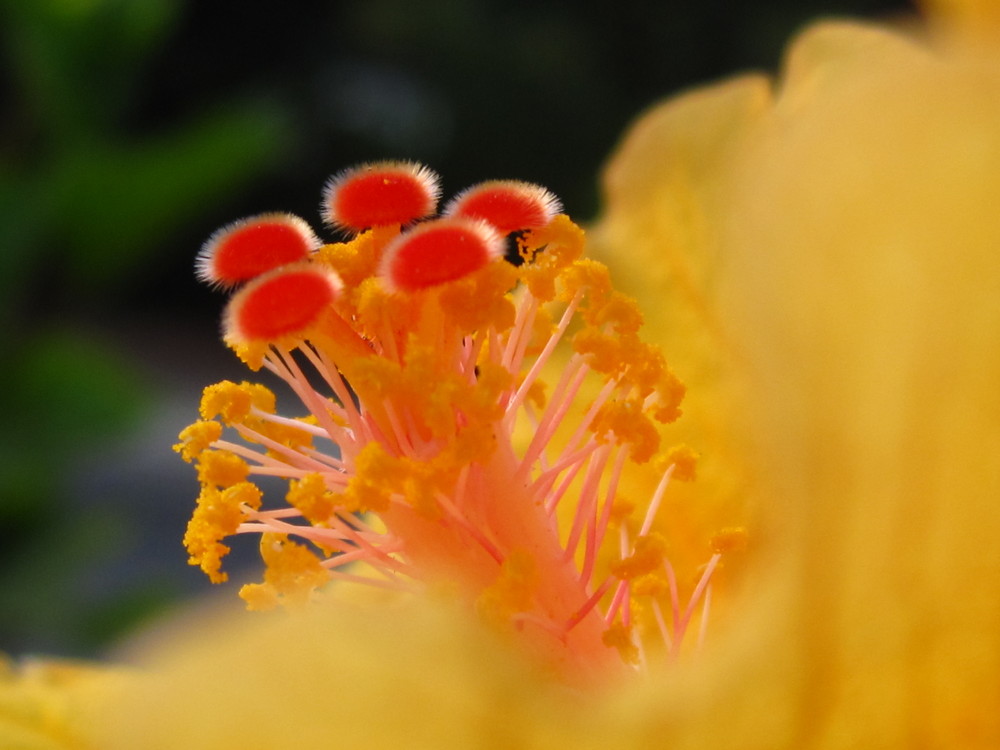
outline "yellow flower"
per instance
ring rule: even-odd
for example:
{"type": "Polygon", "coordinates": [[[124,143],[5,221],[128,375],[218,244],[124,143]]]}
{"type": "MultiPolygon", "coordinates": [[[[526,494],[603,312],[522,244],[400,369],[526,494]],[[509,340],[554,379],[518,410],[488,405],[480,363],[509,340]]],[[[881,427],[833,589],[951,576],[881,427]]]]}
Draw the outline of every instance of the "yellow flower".
{"type": "MultiPolygon", "coordinates": [[[[730,346],[714,361],[726,384],[739,374],[747,410],[742,433],[751,441],[760,495],[768,505],[762,543],[772,558],[761,562],[751,600],[738,610],[738,631],[685,681],[671,680],[626,708],[645,738],[684,747],[996,747],[1000,741],[1000,503],[1000,346],[1000,48],[982,43],[996,35],[956,10],[946,26],[930,28],[931,42],[875,27],[830,22],[807,29],[792,45],[777,85],[754,75],[690,93],[646,115],[611,163],[605,245],[624,265],[634,294],[642,295],[665,238],[669,260],[662,272],[692,291],[679,305],[730,346]]],[[[664,343],[675,352],[684,330],[664,343]]]]}
{"type": "MultiPolygon", "coordinates": [[[[640,300],[652,330],[692,387],[685,417],[676,426],[715,466],[699,474],[699,484],[721,497],[732,497],[741,482],[762,506],[752,571],[726,613],[726,628],[701,655],[604,689],[568,689],[519,656],[460,607],[427,598],[370,605],[326,602],[299,614],[272,613],[242,623],[205,621],[160,647],[147,668],[109,708],[101,732],[86,733],[91,748],[275,748],[353,744],[369,747],[713,748],[1000,747],[1000,341],[1000,52],[985,14],[955,12],[940,26],[911,36],[872,26],[828,22],[808,29],[793,43],[777,83],[753,75],[685,94],[649,112],[629,135],[607,169],[607,213],[592,234],[616,280],[640,300]]],[[[323,503],[301,486],[293,501],[307,518],[323,503]]],[[[652,535],[628,565],[659,548],[652,535]]],[[[509,583],[525,572],[514,557],[509,583]]],[[[209,428],[196,428],[191,443],[204,441],[209,428]]]]}
{"type": "Polygon", "coordinates": [[[107,696],[114,695],[127,680],[125,673],[92,665],[68,661],[38,660],[14,664],[0,655],[0,746],[8,750],[67,750],[85,747],[81,738],[95,729],[99,706],[105,703],[107,696]]]}

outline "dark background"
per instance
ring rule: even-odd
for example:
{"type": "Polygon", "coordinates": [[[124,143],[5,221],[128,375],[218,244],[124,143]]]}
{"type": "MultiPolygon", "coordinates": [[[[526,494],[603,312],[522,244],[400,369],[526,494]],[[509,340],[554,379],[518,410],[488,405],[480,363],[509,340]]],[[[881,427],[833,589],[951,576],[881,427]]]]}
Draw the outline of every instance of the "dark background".
{"type": "MultiPolygon", "coordinates": [[[[221,379],[250,377],[217,340],[221,297],[195,285],[191,262],[202,241],[220,224],[266,210],[292,211],[318,226],[319,191],[329,174],[366,159],[405,158],[425,162],[443,175],[445,197],[476,180],[508,177],[540,182],[561,196],[570,215],[585,221],[599,210],[596,176],[626,125],[646,107],[670,93],[750,68],[774,70],[788,38],[810,19],[835,14],[887,19],[911,10],[906,3],[872,0],[756,2],[575,2],[568,0],[372,0],[259,2],[155,0],[0,0],[0,651],[92,656],[138,625],[209,587],[199,570],[187,566],[180,540],[198,488],[192,471],[170,449],[180,428],[194,419],[201,387],[221,379]]],[[[252,541],[236,560],[253,557],[252,541]]],[[[253,565],[235,579],[259,574],[253,565]]]]}

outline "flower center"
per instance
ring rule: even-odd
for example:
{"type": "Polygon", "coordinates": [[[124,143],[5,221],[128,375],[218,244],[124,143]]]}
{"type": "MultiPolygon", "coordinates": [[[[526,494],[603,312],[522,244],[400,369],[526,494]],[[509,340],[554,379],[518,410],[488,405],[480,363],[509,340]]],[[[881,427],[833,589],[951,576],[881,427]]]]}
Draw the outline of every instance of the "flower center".
{"type": "Polygon", "coordinates": [[[202,491],[184,541],[192,559],[215,581],[223,581],[224,537],[239,533],[260,533],[265,581],[242,587],[241,596],[255,609],[308,602],[332,578],[398,590],[447,589],[566,679],[585,682],[643,659],[651,641],[675,655],[688,625],[708,602],[709,584],[723,551],[743,538],[741,529],[724,532],[705,544],[705,566],[679,575],[666,556],[669,544],[657,515],[671,481],[693,479],[696,454],[685,446],[662,449],[666,431],[679,416],[684,387],[667,366],[661,352],[640,339],[641,316],[634,302],[614,290],[606,267],[584,257],[584,233],[559,211],[555,197],[538,186],[501,180],[470,188],[449,204],[446,218],[426,219],[437,203],[437,177],[417,164],[379,163],[340,173],[328,186],[325,207],[327,223],[361,233],[349,241],[317,247],[308,228],[289,238],[287,227],[306,227],[300,219],[271,214],[240,222],[216,234],[199,259],[200,268],[260,266],[262,273],[234,292],[225,315],[225,340],[253,370],[266,369],[288,384],[306,416],[281,416],[273,394],[261,385],[221,383],[205,389],[200,420],[183,432],[177,449],[198,467],[202,491]],[[629,471],[648,463],[658,465],[659,483],[641,514],[618,491],[629,471]],[[279,476],[289,481],[283,504],[266,503],[252,477],[279,476]],[[295,252],[278,253],[256,245],[253,238],[282,238],[295,252]],[[516,245],[519,263],[504,260],[505,237],[516,245]],[[227,257],[216,264],[213,248],[227,257]]]}

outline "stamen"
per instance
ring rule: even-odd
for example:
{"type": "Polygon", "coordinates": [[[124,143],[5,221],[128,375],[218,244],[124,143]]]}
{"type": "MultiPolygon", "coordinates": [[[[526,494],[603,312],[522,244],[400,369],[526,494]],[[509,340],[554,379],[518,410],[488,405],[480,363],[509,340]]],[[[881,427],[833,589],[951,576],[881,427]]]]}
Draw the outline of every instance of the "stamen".
{"type": "Polygon", "coordinates": [[[644,536],[649,533],[663,497],[675,469],[675,464],[671,463],[663,475],[649,504],[645,518],[639,532],[639,536],[644,536]]]}
{"type": "Polygon", "coordinates": [[[520,406],[540,374],[543,366],[555,349],[570,323],[579,303],[579,296],[576,296],[567,306],[559,323],[532,367],[528,371],[508,407],[512,414],[520,406]]]}
{"type": "Polygon", "coordinates": [[[659,633],[665,644],[669,654],[673,649],[673,639],[670,631],[665,621],[663,614],[662,609],[658,600],[654,598],[652,601],[652,606],[656,623],[659,633]]]}
{"type": "Polygon", "coordinates": [[[596,563],[598,550],[605,537],[616,497],[618,486],[627,456],[627,450],[619,448],[617,457],[613,466],[606,490],[604,503],[599,517],[595,516],[594,521],[588,529],[584,559],[581,565],[581,573],[585,580],[591,580],[596,563]]]}
{"type": "Polygon", "coordinates": [[[594,512],[599,492],[599,483],[603,476],[611,450],[610,446],[603,446],[590,455],[588,469],[579,493],[579,498],[570,530],[565,545],[567,559],[571,559],[575,554],[585,526],[594,512]]]}
{"type": "Polygon", "coordinates": [[[246,364],[282,380],[307,417],[280,416],[275,393],[260,385],[224,382],[205,389],[200,420],[183,432],[177,450],[197,467],[202,492],[185,538],[191,561],[218,582],[229,534],[261,533],[265,580],[240,591],[252,609],[307,605],[330,581],[362,583],[399,592],[447,589],[570,682],[588,683],[616,669],[640,667],[659,650],[675,655],[700,603],[699,641],[704,637],[713,576],[724,553],[739,546],[746,532],[725,527],[707,545],[701,516],[687,517],[670,481],[695,481],[698,453],[677,439],[666,445],[685,390],[658,350],[640,339],[641,315],[635,303],[614,290],[608,268],[584,257],[584,233],[559,211],[557,200],[540,186],[508,181],[482,182],[453,199],[444,218],[426,219],[437,207],[437,177],[412,163],[381,162],[342,172],[326,186],[323,215],[334,227],[362,233],[347,242],[321,245],[301,219],[269,214],[233,224],[212,236],[199,258],[199,276],[217,285],[247,282],[225,308],[224,338],[246,364]],[[258,476],[287,479],[287,492],[265,506],[258,476]],[[505,234],[516,232],[520,263],[504,261],[505,234]],[[624,495],[638,483],[649,500],[642,515],[624,495]],[[653,459],[667,469],[657,478],[639,465],[653,459]],[[643,632],[661,633],[652,643],[642,641],[643,632]],[[671,519],[659,513],[669,503],[671,519]]]}
{"type": "Polygon", "coordinates": [[[675,628],[677,635],[677,640],[682,639],[691,620],[694,614],[694,611],[707,587],[708,587],[715,569],[721,558],[721,553],[714,553],[710,559],[697,583],[686,608],[675,628]]]}
{"type": "Polygon", "coordinates": [[[709,584],[705,590],[703,598],[703,604],[696,647],[699,651],[703,648],[707,631],[712,594],[712,588],[709,584]]]}

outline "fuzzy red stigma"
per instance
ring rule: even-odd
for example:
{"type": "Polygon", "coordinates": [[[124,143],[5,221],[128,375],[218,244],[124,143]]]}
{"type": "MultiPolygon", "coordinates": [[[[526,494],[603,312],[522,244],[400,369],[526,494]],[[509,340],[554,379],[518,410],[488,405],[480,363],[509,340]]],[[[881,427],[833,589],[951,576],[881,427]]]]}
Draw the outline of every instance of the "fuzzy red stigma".
{"type": "Polygon", "coordinates": [[[232,298],[226,310],[224,327],[226,338],[235,343],[270,342],[285,336],[298,334],[318,320],[324,311],[335,299],[341,288],[341,281],[333,272],[305,263],[301,263],[277,269],[254,280],[232,298]]]}
{"type": "Polygon", "coordinates": [[[401,291],[417,291],[461,278],[485,266],[494,259],[502,257],[504,249],[503,238],[486,223],[464,218],[449,218],[428,222],[400,235],[386,247],[381,266],[381,277],[388,288],[401,291]]]}
{"type": "Polygon", "coordinates": [[[282,213],[268,213],[234,222],[218,230],[205,242],[196,260],[196,274],[201,281],[224,287],[231,287],[249,280],[278,267],[304,260],[322,244],[308,224],[298,216],[282,213]]]}
{"type": "Polygon", "coordinates": [[[339,173],[330,179],[324,189],[322,209],[324,220],[334,226],[355,231],[359,231],[376,226],[403,225],[435,213],[440,192],[438,175],[428,168],[412,162],[379,162],[359,166],[339,173]]]}
{"type": "Polygon", "coordinates": [[[485,220],[503,234],[519,230],[539,228],[548,224],[561,209],[559,200],[545,188],[534,184],[510,180],[484,182],[470,187],[455,196],[445,209],[445,215],[462,216],[485,220]]]}

